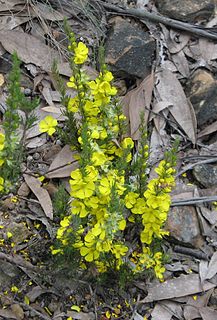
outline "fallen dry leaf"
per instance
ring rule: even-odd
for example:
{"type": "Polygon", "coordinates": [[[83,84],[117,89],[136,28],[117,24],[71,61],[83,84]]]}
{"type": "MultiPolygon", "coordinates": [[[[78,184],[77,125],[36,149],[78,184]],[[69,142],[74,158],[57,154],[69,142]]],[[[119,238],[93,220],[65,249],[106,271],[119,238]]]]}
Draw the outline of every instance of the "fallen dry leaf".
{"type": "Polygon", "coordinates": [[[4,84],[5,80],[4,79],[4,75],[2,74],[0,74],[0,87],[4,84]]]}
{"type": "Polygon", "coordinates": [[[177,316],[178,319],[180,319],[182,315],[182,309],[180,304],[172,301],[168,301],[166,300],[156,304],[152,312],[151,313],[152,319],[157,320],[169,320],[173,317],[171,316],[177,316]]]}
{"type": "Polygon", "coordinates": [[[130,129],[130,134],[133,140],[138,140],[139,138],[139,134],[140,116],[141,112],[145,111],[145,115],[144,120],[146,126],[147,124],[149,115],[149,111],[148,110],[150,107],[151,102],[152,98],[152,94],[154,86],[154,78],[153,73],[152,73],[143,80],[138,87],[128,92],[121,102],[125,110],[125,115],[129,115],[130,129]]]}
{"type": "Polygon", "coordinates": [[[198,318],[200,318],[200,311],[199,313],[200,308],[206,307],[213,291],[213,289],[211,289],[204,294],[192,297],[193,296],[189,297],[189,298],[186,304],[185,306],[184,304],[184,318],[187,320],[192,320],[198,318]]]}
{"type": "Polygon", "coordinates": [[[185,55],[183,51],[181,51],[175,54],[171,55],[172,60],[174,63],[177,69],[180,73],[182,75],[186,78],[188,78],[190,74],[190,70],[188,60],[187,60],[185,55]]]}
{"type": "Polygon", "coordinates": [[[48,218],[53,219],[53,208],[51,199],[49,194],[46,190],[41,187],[41,182],[36,178],[27,174],[24,174],[24,179],[27,184],[36,197],[39,201],[40,204],[43,209],[45,214],[48,218]]]}
{"type": "Polygon", "coordinates": [[[25,1],[21,0],[9,0],[11,1],[5,0],[3,0],[1,1],[0,12],[3,11],[8,11],[14,8],[14,6],[18,5],[19,4],[23,4],[24,7],[26,5],[25,1]]]}
{"type": "Polygon", "coordinates": [[[205,279],[209,280],[210,279],[216,275],[217,271],[217,252],[213,252],[215,253],[213,254],[209,263],[209,264],[207,272],[206,277],[205,279]]]}
{"type": "Polygon", "coordinates": [[[74,159],[74,157],[76,153],[71,150],[69,145],[67,145],[63,147],[63,148],[57,155],[51,164],[46,175],[46,177],[50,179],[53,178],[60,178],[69,177],[72,171],[78,168],[78,161],[74,159]]]}
{"type": "Polygon", "coordinates": [[[188,34],[180,33],[176,30],[172,29],[170,31],[164,26],[163,25],[162,29],[164,36],[165,42],[166,40],[167,47],[170,53],[174,54],[180,52],[187,44],[190,38],[190,37],[188,34]]]}
{"type": "Polygon", "coordinates": [[[199,276],[198,274],[190,274],[188,275],[181,275],[180,277],[166,281],[162,283],[154,285],[148,289],[148,294],[146,298],[140,301],[142,303],[152,302],[155,301],[169,299],[186,296],[195,294],[200,293],[200,292],[209,290],[217,286],[217,284],[213,284],[207,281],[204,282],[204,284],[203,288],[202,288],[199,276]]]}
{"type": "Polygon", "coordinates": [[[4,319],[14,319],[18,320],[17,319],[16,315],[10,310],[8,309],[0,309],[0,317],[2,317],[4,319]]]}
{"type": "Polygon", "coordinates": [[[156,95],[159,101],[165,101],[172,105],[172,106],[169,110],[173,117],[189,138],[194,144],[196,141],[196,117],[192,106],[187,99],[182,87],[176,76],[170,71],[165,69],[161,69],[160,71],[156,73],[156,91],[157,91],[156,95]]]}
{"type": "Polygon", "coordinates": [[[88,313],[81,312],[71,311],[67,311],[67,316],[70,317],[71,317],[76,320],[93,320],[95,319],[95,315],[92,312],[88,313]]]}
{"type": "Polygon", "coordinates": [[[144,320],[144,317],[139,314],[139,313],[135,311],[133,315],[133,320],[144,320]]]}
{"type": "Polygon", "coordinates": [[[53,9],[51,5],[38,2],[37,2],[30,8],[32,9],[31,11],[39,17],[43,17],[46,20],[55,21],[59,21],[64,20],[64,15],[57,11],[58,10],[53,9]]]}
{"type": "Polygon", "coordinates": [[[217,131],[217,121],[213,122],[213,123],[209,125],[204,129],[198,133],[198,138],[200,138],[212,133],[217,131]]]}
{"type": "Polygon", "coordinates": [[[10,30],[5,31],[0,31],[0,41],[3,47],[11,54],[16,51],[19,57],[23,62],[28,63],[32,63],[40,67],[46,71],[51,71],[52,64],[55,59],[61,62],[61,58],[58,53],[58,52],[46,45],[38,39],[26,33],[20,31],[10,30]]]}
{"type": "Polygon", "coordinates": [[[205,308],[200,308],[199,311],[201,316],[203,320],[216,320],[217,318],[217,311],[212,309],[213,308],[207,307],[203,307],[205,308]]]}

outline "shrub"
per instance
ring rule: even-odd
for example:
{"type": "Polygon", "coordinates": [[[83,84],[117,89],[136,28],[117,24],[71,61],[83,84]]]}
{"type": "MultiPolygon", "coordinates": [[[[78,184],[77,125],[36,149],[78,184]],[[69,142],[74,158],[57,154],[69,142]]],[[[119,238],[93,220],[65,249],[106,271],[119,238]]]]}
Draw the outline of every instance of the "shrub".
{"type": "MultiPolygon", "coordinates": [[[[73,97],[64,98],[68,113],[76,125],[71,133],[71,142],[76,135],[76,144],[70,146],[78,150],[79,168],[71,172],[70,185],[71,202],[69,215],[64,216],[57,231],[58,247],[52,249],[53,254],[65,254],[70,250],[80,252],[80,266],[87,269],[91,264],[100,272],[105,272],[110,268],[117,270],[126,266],[136,273],[152,267],[157,278],[163,279],[162,252],[155,250],[155,240],[160,239],[168,233],[163,229],[171,203],[170,195],[171,189],[174,186],[175,147],[168,152],[155,170],[156,177],[148,181],[148,164],[149,150],[146,130],[141,120],[140,128],[141,138],[137,147],[131,137],[126,136],[126,118],[117,99],[117,90],[112,84],[113,76],[104,63],[96,80],[90,80],[82,67],[88,58],[88,49],[84,43],[75,41],[75,36],[71,32],[69,50],[71,54],[71,65],[73,74],[66,86],[74,89],[77,94],[73,97]]],[[[40,124],[41,131],[51,134],[57,129],[57,122],[50,117],[46,117],[40,124]]]]}

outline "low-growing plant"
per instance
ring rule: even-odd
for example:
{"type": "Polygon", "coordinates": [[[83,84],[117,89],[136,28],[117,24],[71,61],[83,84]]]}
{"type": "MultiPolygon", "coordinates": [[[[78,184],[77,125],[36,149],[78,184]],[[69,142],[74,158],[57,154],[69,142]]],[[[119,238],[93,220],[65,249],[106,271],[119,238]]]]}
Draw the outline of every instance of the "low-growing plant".
{"type": "Polygon", "coordinates": [[[0,135],[0,193],[5,193],[14,188],[19,178],[21,170],[21,164],[24,158],[25,150],[24,142],[25,138],[26,130],[30,128],[33,123],[36,119],[31,113],[39,103],[38,99],[29,100],[21,90],[20,77],[21,79],[20,60],[15,52],[12,56],[12,69],[9,75],[9,79],[8,96],[6,102],[7,109],[3,117],[2,129],[0,135]],[[22,128],[22,133],[19,132],[19,128],[22,128]]]}
{"type": "MultiPolygon", "coordinates": [[[[79,168],[72,171],[70,182],[71,194],[70,212],[61,219],[57,234],[58,245],[52,249],[52,253],[63,255],[70,250],[80,252],[80,267],[85,269],[91,266],[103,273],[109,270],[119,270],[123,267],[131,269],[133,273],[138,273],[148,269],[153,269],[157,278],[162,280],[165,269],[162,264],[162,252],[154,249],[155,239],[159,239],[168,234],[163,228],[171,203],[170,192],[175,183],[174,179],[177,145],[165,153],[165,157],[155,169],[156,177],[149,180],[148,175],[148,166],[149,150],[146,130],[141,119],[140,130],[141,138],[136,149],[133,141],[126,133],[127,122],[117,98],[117,90],[112,84],[113,76],[105,64],[101,65],[101,69],[96,79],[90,80],[83,67],[88,58],[88,49],[83,42],[76,42],[72,32],[69,37],[69,50],[71,54],[70,62],[73,74],[66,85],[76,91],[75,97],[64,98],[67,110],[74,122],[73,132],[74,136],[69,136],[68,141],[78,140],[70,146],[78,150],[79,168]]],[[[57,127],[57,121],[48,115],[40,124],[41,131],[52,135],[57,127]]]]}

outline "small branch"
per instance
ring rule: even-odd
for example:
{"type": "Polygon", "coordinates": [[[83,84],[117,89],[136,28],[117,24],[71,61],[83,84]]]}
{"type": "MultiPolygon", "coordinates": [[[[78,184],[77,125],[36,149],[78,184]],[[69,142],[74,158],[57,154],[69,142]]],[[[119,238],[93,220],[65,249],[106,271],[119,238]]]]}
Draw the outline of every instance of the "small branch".
{"type": "Polygon", "coordinates": [[[173,200],[171,204],[171,207],[176,206],[192,205],[205,203],[208,202],[213,202],[217,201],[217,196],[206,196],[202,197],[197,197],[188,199],[178,200],[173,200]]]}
{"type": "Polygon", "coordinates": [[[29,262],[23,259],[21,256],[17,255],[14,254],[13,256],[11,255],[6,254],[2,252],[0,252],[0,260],[5,260],[18,266],[19,266],[39,272],[37,271],[41,270],[37,267],[33,265],[29,262]]]}
{"type": "Polygon", "coordinates": [[[151,13],[145,10],[130,8],[121,8],[117,6],[106,3],[100,1],[101,4],[106,8],[121,14],[124,15],[132,16],[137,17],[141,19],[146,19],[153,22],[161,23],[167,26],[190,33],[197,36],[203,37],[214,40],[217,40],[217,35],[214,31],[210,31],[210,28],[206,29],[192,24],[169,18],[161,15],[156,14],[152,12],[151,13]]]}
{"type": "Polygon", "coordinates": [[[36,315],[40,317],[40,319],[49,320],[51,320],[51,318],[43,314],[34,308],[30,305],[23,303],[19,301],[14,301],[16,302],[21,306],[24,308],[25,308],[30,311],[36,315]]]}
{"type": "Polygon", "coordinates": [[[214,158],[199,161],[199,162],[194,163],[186,165],[181,171],[180,170],[176,176],[176,178],[178,177],[187,171],[192,169],[196,166],[198,165],[205,164],[213,163],[217,162],[217,157],[212,157],[214,158]]]}
{"type": "Polygon", "coordinates": [[[205,260],[209,260],[209,256],[206,254],[202,252],[197,251],[194,249],[190,248],[177,245],[174,248],[174,252],[187,255],[192,256],[196,258],[202,260],[200,259],[205,260]]]}

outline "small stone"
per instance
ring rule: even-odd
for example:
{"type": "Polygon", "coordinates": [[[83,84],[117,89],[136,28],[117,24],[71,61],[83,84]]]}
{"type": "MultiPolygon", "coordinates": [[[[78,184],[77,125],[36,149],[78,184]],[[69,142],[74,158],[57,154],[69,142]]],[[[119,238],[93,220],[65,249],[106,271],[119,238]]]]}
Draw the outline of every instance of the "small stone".
{"type": "Polygon", "coordinates": [[[12,222],[7,226],[7,232],[11,232],[12,234],[12,238],[11,238],[13,242],[17,245],[17,244],[22,243],[31,235],[31,233],[23,222],[20,223],[12,222]]]}
{"type": "Polygon", "coordinates": [[[198,126],[200,129],[209,124],[217,120],[217,98],[216,94],[217,88],[217,82],[210,73],[204,70],[200,69],[195,72],[192,78],[188,82],[186,88],[186,93],[190,100],[193,106],[197,119],[198,126]]]}
{"type": "Polygon", "coordinates": [[[24,312],[21,306],[17,304],[12,304],[11,307],[11,309],[16,316],[16,318],[17,320],[21,320],[24,319],[24,312]]]}
{"type": "Polygon", "coordinates": [[[30,191],[30,189],[26,183],[27,182],[23,182],[19,188],[17,194],[20,196],[27,197],[29,195],[30,191]]]}
{"type": "Polygon", "coordinates": [[[27,162],[32,162],[33,158],[30,154],[27,158],[27,162]]]}
{"type": "Polygon", "coordinates": [[[142,27],[132,21],[128,21],[120,17],[115,17],[117,18],[112,19],[112,27],[105,46],[106,52],[105,57],[106,63],[110,65],[112,71],[120,77],[127,77],[131,76],[143,78],[150,74],[152,63],[154,59],[155,46],[155,42],[153,38],[151,38],[148,32],[144,31],[142,27]]]}
{"type": "Polygon", "coordinates": [[[201,164],[203,165],[198,165],[193,168],[193,174],[196,180],[202,185],[207,188],[214,187],[216,187],[217,185],[217,167],[216,165],[206,164],[201,164]]]}
{"type": "Polygon", "coordinates": [[[49,184],[44,185],[44,187],[42,188],[46,189],[51,197],[54,197],[56,193],[58,190],[58,188],[51,182],[47,183],[49,184]]]}
{"type": "Polygon", "coordinates": [[[199,20],[204,20],[204,19],[208,20],[214,13],[215,9],[215,0],[199,0],[195,1],[189,0],[184,0],[180,1],[174,0],[156,0],[156,5],[160,13],[164,15],[168,16],[174,19],[191,22],[195,22],[199,20]]]}
{"type": "Polygon", "coordinates": [[[32,93],[31,89],[27,88],[25,88],[24,91],[25,96],[31,96],[32,93]]]}
{"type": "Polygon", "coordinates": [[[39,160],[40,158],[40,154],[37,152],[33,154],[33,159],[35,160],[39,160]]]}
{"type": "Polygon", "coordinates": [[[200,248],[203,242],[204,242],[203,238],[201,234],[198,220],[196,211],[193,206],[184,206],[180,207],[172,207],[168,215],[168,218],[165,227],[166,230],[169,231],[171,237],[181,244],[197,248],[200,248]]]}
{"type": "Polygon", "coordinates": [[[9,209],[9,210],[13,210],[14,209],[16,205],[15,203],[11,201],[11,198],[6,198],[6,199],[2,201],[2,209],[5,211],[9,209]]]}
{"type": "Polygon", "coordinates": [[[11,285],[12,278],[19,277],[20,273],[20,270],[15,266],[6,261],[1,260],[0,269],[0,280],[1,288],[6,287],[11,285]]]}

